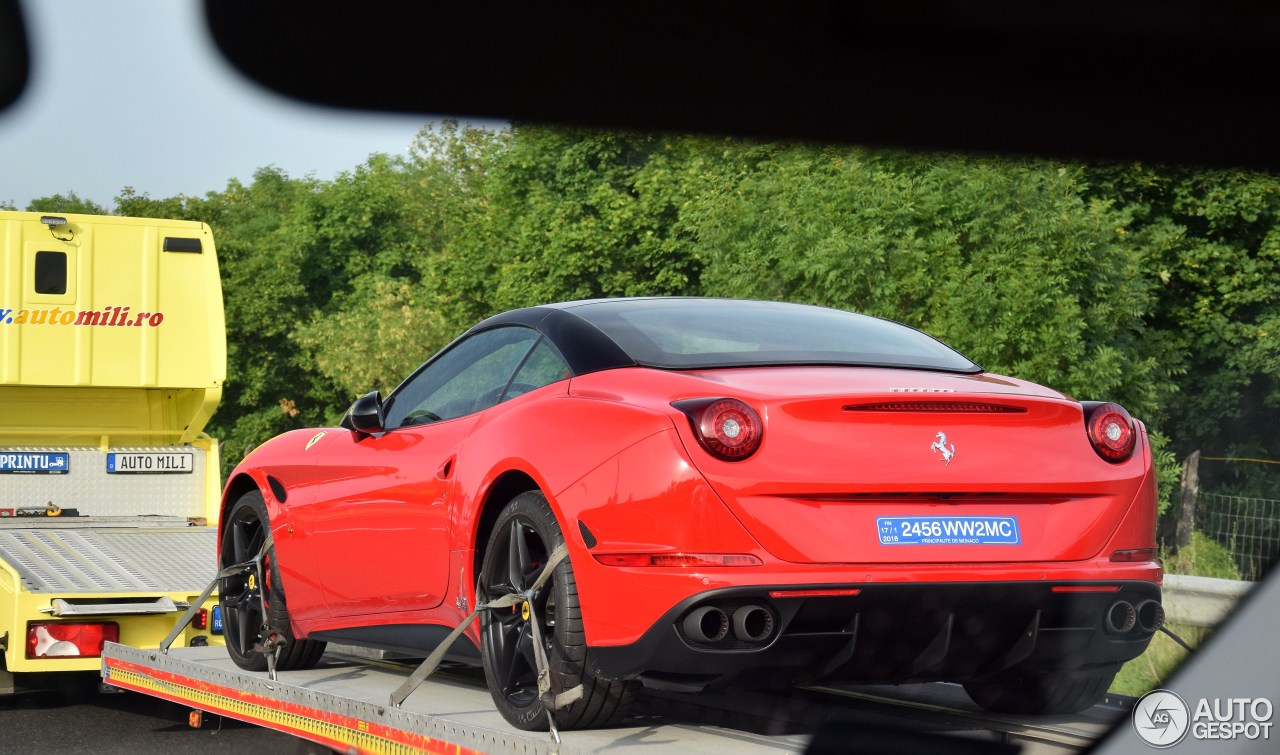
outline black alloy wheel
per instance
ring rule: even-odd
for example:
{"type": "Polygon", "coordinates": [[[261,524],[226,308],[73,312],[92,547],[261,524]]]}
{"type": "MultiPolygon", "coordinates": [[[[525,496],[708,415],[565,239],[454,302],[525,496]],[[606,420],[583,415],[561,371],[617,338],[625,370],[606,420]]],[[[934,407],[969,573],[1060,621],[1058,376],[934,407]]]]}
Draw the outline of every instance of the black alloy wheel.
{"type": "MultiPolygon", "coordinates": [[[[553,576],[526,600],[509,607],[481,613],[482,657],[487,682],[496,707],[510,724],[524,730],[546,730],[550,721],[538,693],[533,624],[536,620],[556,692],[583,685],[583,698],[554,713],[557,726],[564,729],[606,726],[619,720],[635,697],[637,682],[596,679],[585,672],[586,645],[580,606],[571,564],[566,558],[554,569],[553,576]]],[[[509,594],[525,594],[537,580],[555,549],[565,541],[545,496],[536,490],[519,495],[501,513],[488,540],[479,581],[479,601],[486,602],[509,594]]]]}
{"type": "MultiPolygon", "coordinates": [[[[276,669],[284,670],[314,667],[323,653],[326,642],[295,639],[288,616],[282,584],[273,546],[264,555],[260,578],[254,569],[223,579],[219,588],[225,641],[229,656],[241,668],[252,671],[262,671],[268,668],[267,658],[260,648],[267,641],[281,643],[276,659],[276,669]]],[[[220,569],[252,561],[261,552],[269,531],[269,519],[261,492],[252,491],[242,496],[232,508],[225,522],[221,540],[220,569]]]]}
{"type": "MultiPolygon", "coordinates": [[[[486,642],[502,694],[513,707],[525,708],[537,701],[537,665],[534,648],[533,620],[538,621],[544,652],[550,654],[554,637],[555,617],[554,585],[548,580],[528,602],[490,613],[486,642]]],[[[494,547],[506,558],[487,573],[486,595],[495,597],[510,593],[524,593],[535,581],[549,555],[545,544],[528,522],[513,520],[495,540],[494,547]]]]}

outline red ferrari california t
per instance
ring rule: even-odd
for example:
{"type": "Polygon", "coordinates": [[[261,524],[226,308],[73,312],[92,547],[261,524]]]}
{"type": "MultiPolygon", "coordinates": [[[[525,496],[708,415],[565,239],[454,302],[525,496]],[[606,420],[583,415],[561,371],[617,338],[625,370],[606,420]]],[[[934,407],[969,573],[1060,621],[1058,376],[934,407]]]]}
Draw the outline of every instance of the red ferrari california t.
{"type": "Polygon", "coordinates": [[[449,658],[483,665],[495,705],[517,728],[546,728],[549,717],[537,684],[536,641],[548,658],[552,693],[581,686],[582,697],[553,714],[564,729],[616,723],[641,687],[688,691],[830,682],[955,681],[986,709],[1029,713],[1078,711],[1102,698],[1119,666],[1142,652],[1163,620],[1155,546],[1156,488],[1145,427],[1115,403],[1084,402],[1029,382],[990,373],[926,334],[892,322],[833,309],[775,302],[681,298],[572,301],[511,311],[482,321],[434,356],[386,397],[373,392],[355,401],[338,428],[297,430],[269,440],[238,465],[225,488],[218,549],[223,568],[261,557],[261,578],[246,570],[224,578],[220,595],[229,654],[242,668],[263,669],[272,650],[278,669],[313,666],[327,640],[426,655],[481,604],[516,593],[517,602],[487,611],[446,649],[449,658]],[[539,576],[561,545],[567,557],[539,576]]]}

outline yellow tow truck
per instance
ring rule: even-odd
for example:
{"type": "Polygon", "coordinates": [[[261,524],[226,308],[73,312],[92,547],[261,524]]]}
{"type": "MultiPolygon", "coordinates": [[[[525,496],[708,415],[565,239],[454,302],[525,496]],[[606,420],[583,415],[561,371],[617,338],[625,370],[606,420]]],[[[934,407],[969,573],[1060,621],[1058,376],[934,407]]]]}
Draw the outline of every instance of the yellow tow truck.
{"type": "MultiPolygon", "coordinates": [[[[156,648],[216,574],[215,531],[220,490],[219,448],[203,430],[219,402],[226,372],[225,324],[217,261],[210,227],[191,221],[0,211],[0,651],[0,695],[54,686],[71,671],[99,671],[103,644],[110,641],[142,648],[156,648]]],[[[209,598],[174,643],[175,647],[222,644],[215,598],[209,598]]]]}

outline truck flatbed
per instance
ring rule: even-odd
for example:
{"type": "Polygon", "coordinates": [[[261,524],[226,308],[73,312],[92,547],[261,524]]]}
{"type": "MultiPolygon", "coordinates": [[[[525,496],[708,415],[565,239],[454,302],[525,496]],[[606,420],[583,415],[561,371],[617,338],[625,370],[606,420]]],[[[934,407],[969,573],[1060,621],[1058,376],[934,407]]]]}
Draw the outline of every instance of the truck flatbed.
{"type": "Polygon", "coordinates": [[[186,706],[283,731],[339,750],[363,753],[435,752],[440,753],[580,753],[607,751],[620,754],[670,752],[715,754],[803,752],[809,738],[803,734],[771,735],[707,726],[658,725],[562,732],[558,749],[547,732],[520,732],[506,723],[495,709],[487,689],[469,677],[453,675],[444,670],[429,678],[397,709],[387,704],[392,692],[412,673],[413,667],[329,652],[316,669],[281,672],[275,682],[265,673],[245,672],[233,664],[222,647],[177,648],[165,653],[109,643],[103,654],[102,679],[112,686],[166,699],[186,706]]]}

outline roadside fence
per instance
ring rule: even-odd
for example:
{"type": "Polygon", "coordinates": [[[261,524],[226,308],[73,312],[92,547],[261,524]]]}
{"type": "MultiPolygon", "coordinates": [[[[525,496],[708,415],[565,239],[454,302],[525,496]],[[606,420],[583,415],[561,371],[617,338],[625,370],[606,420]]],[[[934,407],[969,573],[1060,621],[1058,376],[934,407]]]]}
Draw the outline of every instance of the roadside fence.
{"type": "Polygon", "coordinates": [[[1280,500],[1275,499],[1246,497],[1200,492],[1198,498],[1197,528],[1227,549],[1246,580],[1258,579],[1280,555],[1280,500]]]}

